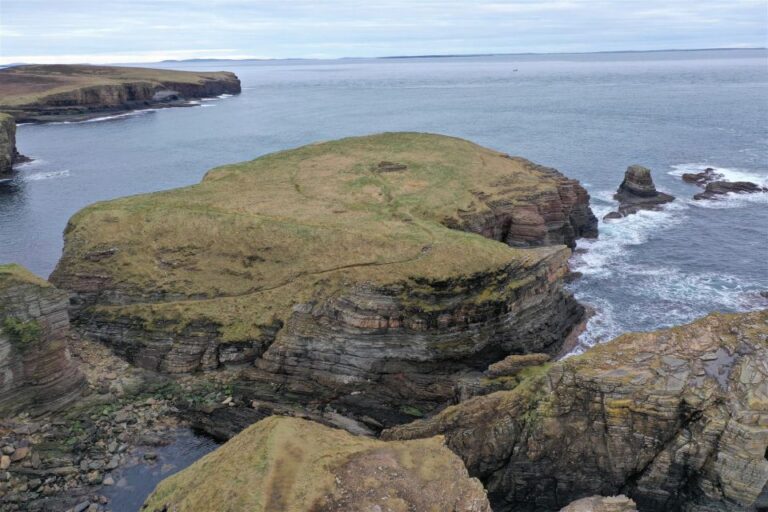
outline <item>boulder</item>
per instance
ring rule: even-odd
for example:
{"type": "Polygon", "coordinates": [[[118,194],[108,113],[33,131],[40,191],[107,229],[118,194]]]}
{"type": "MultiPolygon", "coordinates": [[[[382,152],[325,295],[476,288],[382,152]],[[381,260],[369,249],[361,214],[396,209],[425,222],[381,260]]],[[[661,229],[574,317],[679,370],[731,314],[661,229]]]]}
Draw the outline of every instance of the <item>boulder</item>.
{"type": "Polygon", "coordinates": [[[572,329],[583,320],[584,310],[563,287],[568,258],[577,238],[597,233],[586,190],[559,172],[451,137],[418,133],[389,133],[315,144],[212,170],[198,186],[100,203],[73,216],[66,231],[64,254],[51,279],[73,293],[72,314],[80,331],[113,347],[116,352],[140,367],[177,374],[239,367],[238,401],[258,400],[329,405],[339,412],[366,415],[383,425],[407,421],[451,402],[457,379],[466,371],[478,371],[512,353],[556,353],[572,329]]]}
{"type": "Polygon", "coordinates": [[[744,511],[764,507],[768,497],[768,310],[741,314],[713,314],[688,325],[646,333],[631,333],[590,349],[584,354],[526,371],[526,376],[514,389],[472,398],[442,411],[436,416],[383,431],[383,439],[400,440],[445,435],[448,446],[463,459],[471,475],[483,480],[495,510],[557,510],[572,501],[586,496],[624,494],[633,499],[643,511],[744,511]]]}
{"type": "Polygon", "coordinates": [[[644,209],[658,209],[661,205],[673,201],[675,197],[662,192],[658,192],[652,179],[650,170],[640,165],[632,165],[626,170],[625,177],[614,196],[619,203],[619,210],[608,214],[603,218],[607,220],[614,219],[632,214],[644,209]]]}
{"type": "Polygon", "coordinates": [[[561,509],[561,512],[638,512],[634,501],[622,495],[608,497],[598,496],[580,499],[561,509]]]}
{"type": "Polygon", "coordinates": [[[440,437],[415,441],[387,442],[357,436],[302,419],[273,416],[252,425],[225,444],[179,473],[162,481],[146,501],[142,510],[153,512],[185,511],[190,512],[215,510],[225,512],[248,510],[253,512],[292,511],[415,511],[438,510],[448,512],[491,512],[486,495],[479,481],[469,477],[460,459],[447,448],[440,437]]]}
{"type": "MultiPolygon", "coordinates": [[[[0,416],[9,416],[23,412],[35,415],[60,409],[79,398],[85,386],[85,378],[70,358],[66,341],[69,325],[67,310],[68,298],[66,294],[17,265],[0,265],[0,416]]],[[[12,457],[25,457],[25,453],[18,447],[12,457]]]]}
{"type": "Polygon", "coordinates": [[[714,181],[714,182],[707,183],[705,191],[694,195],[694,200],[716,199],[720,196],[730,193],[737,193],[741,194],[748,193],[766,192],[768,189],[761,187],[755,183],[747,182],[714,181]]]}

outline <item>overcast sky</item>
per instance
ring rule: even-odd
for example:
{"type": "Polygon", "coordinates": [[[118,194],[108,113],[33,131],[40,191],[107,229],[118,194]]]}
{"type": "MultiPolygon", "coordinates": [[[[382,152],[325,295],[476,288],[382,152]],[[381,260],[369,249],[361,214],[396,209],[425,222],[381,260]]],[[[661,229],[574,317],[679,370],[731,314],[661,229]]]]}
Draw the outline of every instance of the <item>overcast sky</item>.
{"type": "Polygon", "coordinates": [[[149,62],[163,59],[272,57],[327,57],[528,52],[566,52],[767,46],[768,0],[419,0],[0,0],[0,63],[16,62],[66,63],[149,62]]]}

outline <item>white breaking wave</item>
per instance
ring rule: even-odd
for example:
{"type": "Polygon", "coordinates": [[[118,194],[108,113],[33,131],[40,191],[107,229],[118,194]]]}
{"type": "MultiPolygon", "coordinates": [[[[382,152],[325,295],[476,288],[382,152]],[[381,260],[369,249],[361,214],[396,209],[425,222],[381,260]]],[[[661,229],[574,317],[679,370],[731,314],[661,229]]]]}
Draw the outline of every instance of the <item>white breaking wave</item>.
{"type": "MultiPolygon", "coordinates": [[[[723,175],[723,180],[732,182],[745,181],[754,183],[764,188],[768,188],[768,171],[762,172],[737,168],[719,167],[713,165],[701,163],[688,163],[671,166],[673,170],[667,173],[674,176],[681,176],[686,173],[698,173],[707,168],[711,168],[716,172],[723,175]]],[[[754,193],[730,193],[708,200],[694,200],[690,197],[678,198],[680,202],[689,206],[713,209],[739,208],[756,203],[768,204],[768,192],[756,192],[754,193]]],[[[691,196],[698,192],[699,186],[691,185],[692,191],[691,196]]]]}
{"type": "Polygon", "coordinates": [[[224,93],[216,97],[219,98],[228,98],[233,96],[234,95],[224,93]]]}
{"type": "Polygon", "coordinates": [[[52,179],[61,178],[70,176],[70,170],[61,170],[63,171],[43,172],[37,173],[24,176],[24,181],[36,181],[52,179]]]}
{"type": "Polygon", "coordinates": [[[755,183],[761,186],[768,186],[768,172],[761,172],[737,168],[719,167],[714,165],[702,163],[686,163],[671,166],[672,170],[667,174],[675,176],[681,176],[687,173],[699,173],[710,167],[716,172],[723,175],[725,181],[747,181],[755,183]]]}

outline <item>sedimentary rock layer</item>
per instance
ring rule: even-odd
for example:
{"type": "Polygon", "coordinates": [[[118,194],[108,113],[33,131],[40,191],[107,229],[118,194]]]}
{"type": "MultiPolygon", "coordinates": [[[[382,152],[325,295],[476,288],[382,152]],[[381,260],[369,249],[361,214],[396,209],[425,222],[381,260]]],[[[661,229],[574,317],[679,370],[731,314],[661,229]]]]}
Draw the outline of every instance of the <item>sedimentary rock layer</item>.
{"type": "Polygon", "coordinates": [[[657,191],[649,169],[639,165],[632,165],[627,168],[624,179],[620,185],[614,197],[619,203],[618,211],[607,214],[603,219],[617,219],[637,212],[641,210],[650,210],[657,209],[664,204],[675,200],[674,196],[657,191]]]}
{"type": "Polygon", "coordinates": [[[243,381],[257,399],[265,395],[331,402],[349,408],[376,409],[387,423],[404,417],[398,406],[412,402],[412,414],[452,398],[454,381],[462,371],[479,370],[511,353],[555,352],[585,312],[561,286],[574,237],[594,234],[596,223],[583,188],[555,171],[454,138],[417,133],[391,133],[312,145],[213,170],[198,186],[98,204],[75,215],[67,228],[64,255],[51,279],[74,294],[72,310],[81,331],[110,344],[128,359],[144,367],[175,374],[243,365],[243,381]]]}
{"type": "Polygon", "coordinates": [[[37,414],[59,409],[79,397],[85,385],[84,378],[70,358],[66,346],[66,336],[69,326],[67,311],[67,295],[17,265],[0,265],[0,416],[8,416],[22,412],[37,414]]]}
{"type": "Polygon", "coordinates": [[[144,68],[78,65],[22,65],[0,70],[0,110],[11,114],[19,121],[43,121],[79,119],[94,115],[158,106],[180,104],[181,100],[219,95],[224,93],[236,94],[241,91],[240,80],[231,72],[192,72],[144,68]]]}
{"type": "Polygon", "coordinates": [[[714,314],[688,325],[649,333],[628,334],[589,350],[586,354],[539,368],[512,390],[477,397],[442,411],[435,417],[385,431],[384,439],[410,439],[444,434],[449,447],[463,458],[471,474],[484,481],[495,510],[556,510],[574,499],[597,494],[608,495],[624,493],[636,501],[640,510],[737,511],[761,509],[768,503],[768,338],[768,311],[743,314],[714,314]]]}
{"type": "Polygon", "coordinates": [[[305,420],[283,417],[270,417],[251,426],[218,449],[179,473],[161,482],[145,504],[145,510],[153,512],[183,510],[187,512],[216,510],[223,511],[344,511],[381,510],[467,512],[490,512],[490,507],[480,482],[469,477],[460,459],[447,449],[440,438],[390,443],[359,437],[305,420]]]}
{"type": "Polygon", "coordinates": [[[0,113],[0,178],[9,173],[13,170],[13,164],[19,162],[23,158],[18,152],[16,146],[16,125],[12,116],[6,114],[0,113]]]}

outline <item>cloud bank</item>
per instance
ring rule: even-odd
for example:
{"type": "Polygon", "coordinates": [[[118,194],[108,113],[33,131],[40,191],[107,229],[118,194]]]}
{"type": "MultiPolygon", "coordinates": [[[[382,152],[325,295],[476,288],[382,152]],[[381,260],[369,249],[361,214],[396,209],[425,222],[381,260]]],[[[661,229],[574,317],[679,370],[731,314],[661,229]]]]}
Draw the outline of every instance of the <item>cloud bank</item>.
{"type": "Polygon", "coordinates": [[[358,56],[543,52],[573,52],[728,47],[764,47],[768,41],[768,8],[764,0],[515,0],[511,1],[463,0],[371,0],[367,2],[344,0],[85,0],[3,0],[0,6],[0,64],[19,62],[65,63],[150,62],[166,59],[207,58],[328,58],[358,56]]]}

